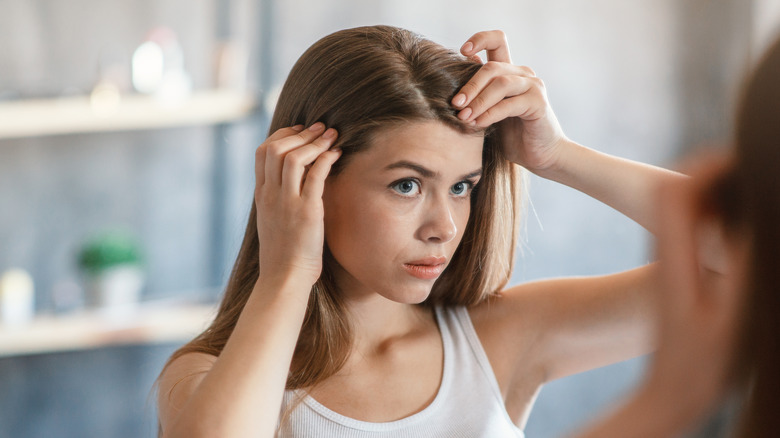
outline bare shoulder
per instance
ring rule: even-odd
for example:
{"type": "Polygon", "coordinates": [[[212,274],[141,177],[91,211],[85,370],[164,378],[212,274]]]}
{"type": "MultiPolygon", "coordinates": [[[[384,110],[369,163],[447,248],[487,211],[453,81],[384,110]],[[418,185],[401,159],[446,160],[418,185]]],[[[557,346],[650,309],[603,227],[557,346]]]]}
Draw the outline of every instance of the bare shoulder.
{"type": "Polygon", "coordinates": [[[494,371],[500,387],[506,397],[511,382],[518,373],[524,375],[524,381],[532,387],[537,387],[545,381],[544,368],[538,352],[542,343],[546,324],[555,307],[552,295],[565,288],[575,289],[578,279],[567,278],[536,281],[513,286],[493,295],[478,305],[468,310],[476,332],[494,371]]]}
{"type": "Polygon", "coordinates": [[[161,373],[158,383],[158,414],[160,423],[163,428],[173,419],[192,394],[215,363],[217,357],[209,354],[193,352],[185,354],[173,360],[161,373]]]}

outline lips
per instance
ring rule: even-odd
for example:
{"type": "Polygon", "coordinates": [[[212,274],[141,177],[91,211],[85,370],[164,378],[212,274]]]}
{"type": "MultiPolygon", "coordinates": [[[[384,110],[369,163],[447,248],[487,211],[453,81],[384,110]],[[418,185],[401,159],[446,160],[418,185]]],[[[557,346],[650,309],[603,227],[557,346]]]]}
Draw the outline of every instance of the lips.
{"type": "Polygon", "coordinates": [[[406,271],[411,275],[417,278],[428,280],[435,279],[439,277],[445,268],[447,259],[444,257],[433,256],[408,262],[403,264],[406,271]]]}

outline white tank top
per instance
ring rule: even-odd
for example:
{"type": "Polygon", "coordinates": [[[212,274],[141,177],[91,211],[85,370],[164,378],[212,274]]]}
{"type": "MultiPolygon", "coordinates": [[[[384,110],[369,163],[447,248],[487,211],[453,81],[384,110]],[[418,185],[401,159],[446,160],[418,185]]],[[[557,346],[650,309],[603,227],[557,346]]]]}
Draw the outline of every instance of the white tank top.
{"type": "MultiPolygon", "coordinates": [[[[446,308],[437,308],[435,312],[443,342],[444,362],[441,384],[433,402],[420,412],[399,420],[379,423],[361,421],[338,414],[308,396],[294,409],[279,436],[285,438],[311,437],[344,438],[376,438],[437,437],[448,438],[503,437],[524,438],[524,433],[511,420],[506,411],[494,373],[475,331],[467,311],[464,307],[446,308]]],[[[282,412],[302,394],[298,391],[285,391],[282,412]]]]}

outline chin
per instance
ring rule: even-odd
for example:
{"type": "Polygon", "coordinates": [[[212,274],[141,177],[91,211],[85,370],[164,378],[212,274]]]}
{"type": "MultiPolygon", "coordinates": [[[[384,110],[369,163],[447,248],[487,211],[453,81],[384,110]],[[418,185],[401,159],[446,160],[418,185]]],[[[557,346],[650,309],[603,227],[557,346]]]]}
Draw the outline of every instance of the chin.
{"type": "Polygon", "coordinates": [[[416,287],[410,287],[403,289],[399,288],[388,292],[387,294],[382,294],[385,298],[398,303],[405,304],[419,304],[426,300],[430,295],[432,289],[432,285],[428,286],[418,286],[416,287]]]}

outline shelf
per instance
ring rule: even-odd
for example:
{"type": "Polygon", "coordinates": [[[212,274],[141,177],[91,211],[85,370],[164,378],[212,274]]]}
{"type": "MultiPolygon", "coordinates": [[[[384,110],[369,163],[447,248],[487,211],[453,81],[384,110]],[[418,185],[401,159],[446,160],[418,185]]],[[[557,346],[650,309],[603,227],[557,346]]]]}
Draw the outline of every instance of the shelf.
{"type": "Polygon", "coordinates": [[[97,106],[86,96],[0,102],[0,139],[74,133],[81,133],[147,129],[191,125],[221,123],[246,117],[254,111],[256,104],[254,96],[248,93],[230,90],[205,90],[194,92],[185,99],[174,103],[161,101],[153,97],[141,95],[123,95],[116,101],[110,100],[97,106]]]}
{"type": "Polygon", "coordinates": [[[0,325],[0,357],[4,357],[90,349],[110,346],[142,344],[155,344],[173,342],[186,342],[204,330],[216,314],[216,306],[207,305],[169,306],[142,306],[129,313],[119,315],[91,311],[65,316],[40,316],[25,325],[11,327],[0,325]]]}

